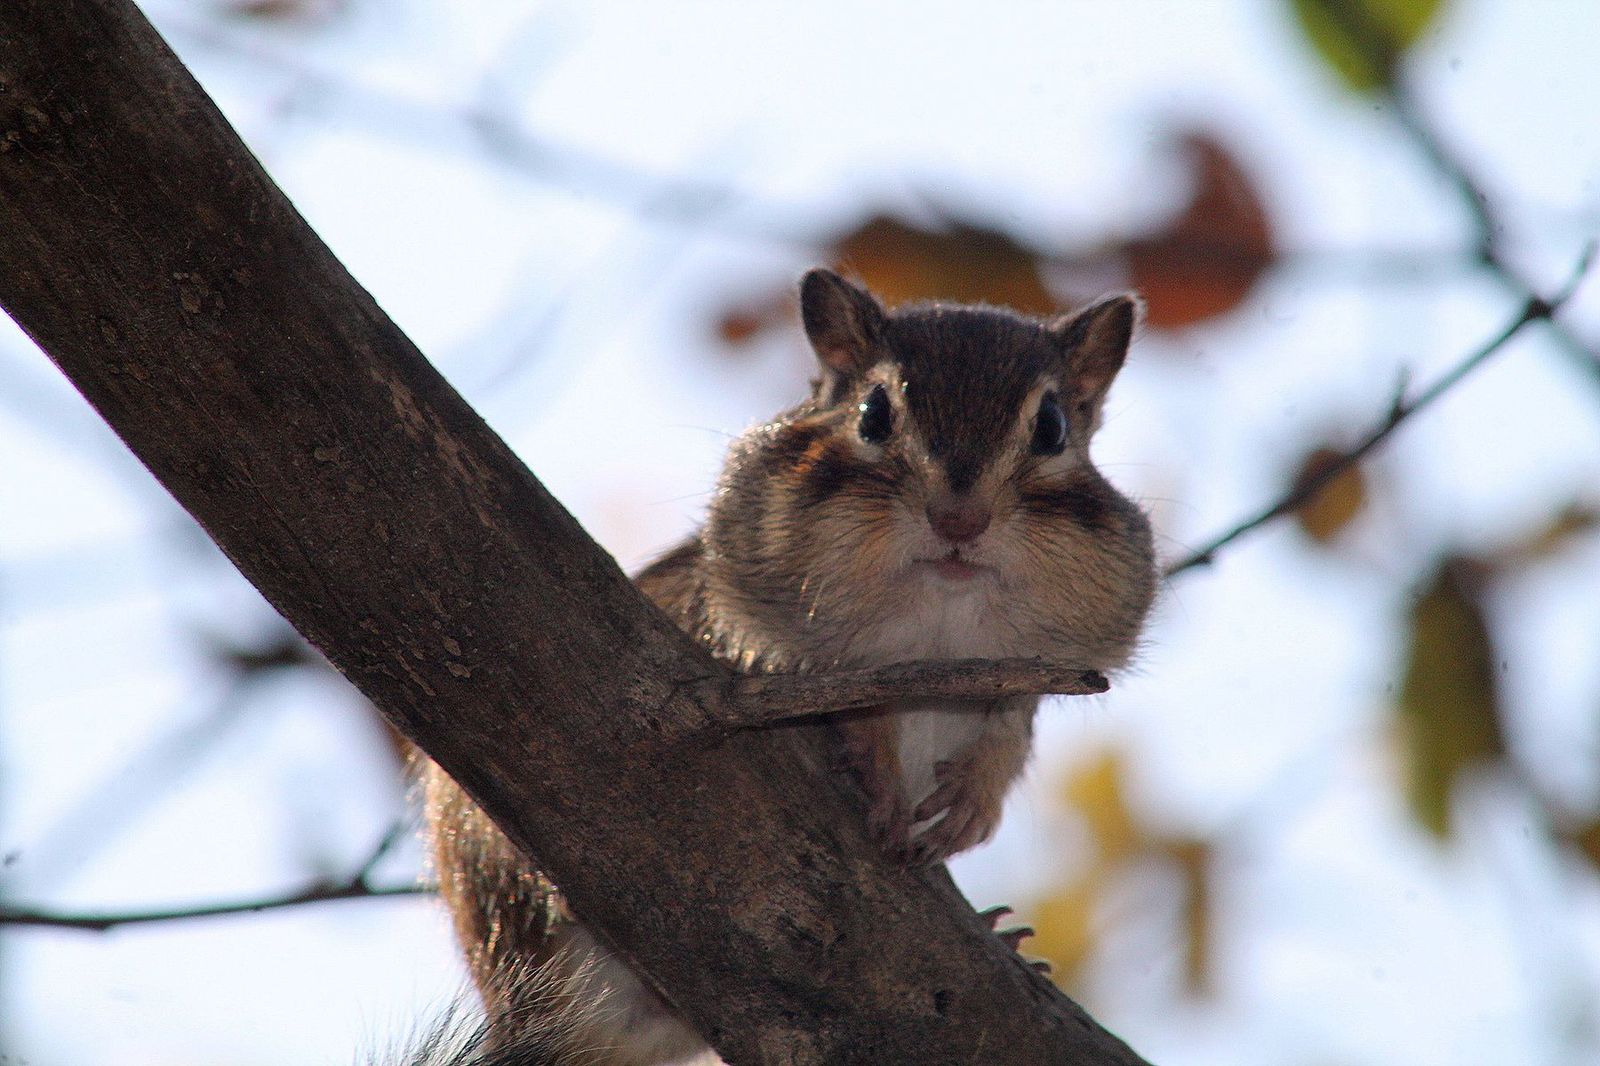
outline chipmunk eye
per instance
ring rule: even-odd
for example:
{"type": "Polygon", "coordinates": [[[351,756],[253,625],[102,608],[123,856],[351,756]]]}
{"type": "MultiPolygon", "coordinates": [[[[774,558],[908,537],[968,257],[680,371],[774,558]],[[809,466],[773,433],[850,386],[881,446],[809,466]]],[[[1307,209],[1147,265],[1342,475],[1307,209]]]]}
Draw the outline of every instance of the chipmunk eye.
{"type": "Polygon", "coordinates": [[[860,420],[858,427],[858,432],[861,439],[870,444],[881,444],[889,438],[893,430],[893,412],[886,388],[880,383],[870,391],[866,399],[859,404],[860,420]]]}
{"type": "Polygon", "coordinates": [[[1035,455],[1057,455],[1063,452],[1067,437],[1067,421],[1055,393],[1047,391],[1042,398],[1035,420],[1031,449],[1035,455]]]}

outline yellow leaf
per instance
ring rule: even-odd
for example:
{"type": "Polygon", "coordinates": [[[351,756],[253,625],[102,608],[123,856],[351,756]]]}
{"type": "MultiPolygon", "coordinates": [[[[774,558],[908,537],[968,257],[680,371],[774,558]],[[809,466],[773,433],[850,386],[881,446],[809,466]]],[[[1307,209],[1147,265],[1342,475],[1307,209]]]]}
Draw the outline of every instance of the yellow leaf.
{"type": "Polygon", "coordinates": [[[1041,900],[1031,908],[1031,923],[1036,935],[1026,944],[1028,953],[1048,960],[1052,965],[1051,978],[1061,987],[1068,988],[1074,984],[1095,946],[1093,919],[1101,888],[1099,874],[1092,874],[1041,900]]]}
{"type": "Polygon", "coordinates": [[[1213,941],[1212,880],[1213,850],[1208,842],[1195,838],[1177,838],[1167,842],[1167,849],[1178,867],[1182,886],[1182,920],[1185,947],[1184,986],[1192,995],[1201,996],[1209,994],[1212,988],[1213,941]]]}
{"type": "MultiPolygon", "coordinates": [[[[1366,485],[1358,465],[1351,465],[1335,475],[1295,512],[1296,521],[1305,533],[1320,544],[1327,544],[1363,509],[1366,499],[1366,485]]],[[[1296,491],[1320,478],[1344,461],[1344,452],[1323,446],[1315,450],[1303,460],[1293,480],[1296,491]]]]}
{"type": "Polygon", "coordinates": [[[1064,800],[1085,820],[1097,851],[1096,862],[1119,862],[1145,846],[1145,834],[1135,821],[1125,801],[1123,780],[1125,773],[1124,761],[1120,752],[1108,748],[1098,756],[1079,767],[1068,777],[1063,793],[1064,800]]]}

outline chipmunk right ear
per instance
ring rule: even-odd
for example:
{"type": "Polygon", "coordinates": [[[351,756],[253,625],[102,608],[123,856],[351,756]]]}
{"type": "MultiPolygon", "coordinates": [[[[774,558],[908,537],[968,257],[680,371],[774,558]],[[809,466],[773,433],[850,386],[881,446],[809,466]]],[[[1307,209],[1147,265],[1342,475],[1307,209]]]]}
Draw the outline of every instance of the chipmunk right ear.
{"type": "Polygon", "coordinates": [[[835,372],[846,375],[860,373],[877,361],[879,343],[883,334],[886,317],[881,306],[871,294],[829,270],[818,268],[808,272],[801,282],[801,312],[806,333],[820,361],[835,372]]]}
{"type": "Polygon", "coordinates": [[[1125,360],[1135,329],[1142,315],[1143,303],[1137,295],[1125,293],[1105,298],[1076,313],[1062,316],[1046,326],[1065,356],[1070,386],[1081,405],[1096,410],[1125,360]]]}

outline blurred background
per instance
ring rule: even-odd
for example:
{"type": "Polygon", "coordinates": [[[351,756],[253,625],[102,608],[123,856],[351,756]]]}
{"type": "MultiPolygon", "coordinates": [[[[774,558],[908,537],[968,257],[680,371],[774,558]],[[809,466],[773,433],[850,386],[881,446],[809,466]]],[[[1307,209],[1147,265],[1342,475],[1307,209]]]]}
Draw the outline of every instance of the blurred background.
{"type": "MultiPolygon", "coordinates": [[[[1193,0],[990,4],[677,4],[402,0],[151,0],[144,9],[348,268],[603,544],[635,568],[694,528],[729,437],[797,399],[811,371],[791,299],[798,274],[819,262],[847,269],[887,299],[983,299],[1041,313],[1134,286],[1151,310],[1095,448],[1102,470],[1152,511],[1170,578],[1137,665],[1104,697],[1046,704],[1035,759],[996,840],[952,865],[975,906],[1014,905],[1063,986],[1154,1063],[1299,1065],[1600,1064],[1600,281],[1580,287],[1555,324],[1533,321],[1426,408],[1409,405],[1517,321],[1530,293],[1556,294],[1600,226],[1600,7],[1587,0],[1193,0]],[[1328,483],[1306,506],[1211,552],[1210,544],[1314,478],[1328,483]],[[1352,466],[1342,457],[1394,420],[1396,430],[1352,466]]],[[[154,1064],[344,1063],[400,1042],[460,989],[463,975],[425,877],[397,748],[373,712],[295,639],[15,327],[0,318],[0,993],[0,1062],[154,1064]]]]}

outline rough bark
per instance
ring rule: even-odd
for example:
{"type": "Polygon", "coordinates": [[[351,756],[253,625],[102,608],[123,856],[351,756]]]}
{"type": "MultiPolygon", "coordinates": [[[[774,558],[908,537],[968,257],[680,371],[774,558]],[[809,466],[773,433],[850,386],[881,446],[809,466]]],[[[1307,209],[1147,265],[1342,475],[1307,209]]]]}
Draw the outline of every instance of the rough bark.
{"type": "Polygon", "coordinates": [[[972,912],[943,873],[896,870],[867,841],[856,799],[800,770],[791,729],[708,734],[708,724],[742,719],[707,680],[723,670],[646,603],[610,559],[434,370],[316,238],[142,16],[126,0],[8,0],[0,6],[0,301],[264,595],[408,736],[434,757],[565,890],[587,921],[629,956],[733,1063],[1137,1063],[1139,1059],[1009,952],[972,912]]]}

